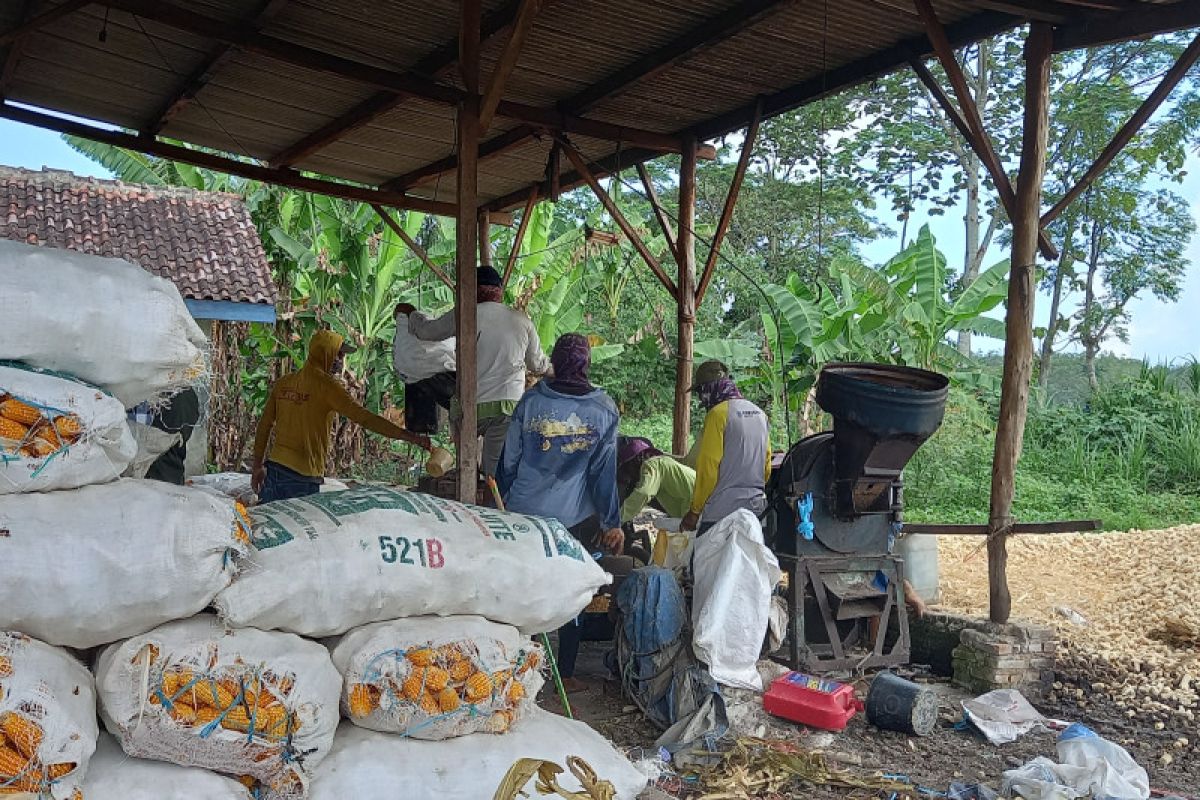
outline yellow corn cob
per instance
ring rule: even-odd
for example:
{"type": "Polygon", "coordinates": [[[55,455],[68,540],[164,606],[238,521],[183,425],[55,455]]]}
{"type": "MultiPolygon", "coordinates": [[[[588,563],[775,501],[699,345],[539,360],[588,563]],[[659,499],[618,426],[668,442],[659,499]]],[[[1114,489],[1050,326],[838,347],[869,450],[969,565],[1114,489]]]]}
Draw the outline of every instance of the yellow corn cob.
{"type": "Polygon", "coordinates": [[[194,675],[191,671],[175,669],[164,672],[162,681],[163,693],[169,697],[173,696],[182,689],[192,683],[194,675]]]}
{"type": "Polygon", "coordinates": [[[482,672],[476,672],[467,679],[465,690],[465,697],[467,701],[473,703],[478,702],[486,698],[491,694],[492,688],[492,684],[488,675],[482,672]]]}
{"type": "Polygon", "coordinates": [[[11,677],[13,670],[11,659],[7,656],[0,656],[0,679],[11,677]]]}
{"type": "Polygon", "coordinates": [[[215,682],[210,680],[201,680],[194,686],[196,697],[197,707],[208,706],[222,710],[231,706],[236,698],[237,690],[232,681],[227,679],[215,682]]]}
{"type": "Polygon", "coordinates": [[[250,728],[250,717],[244,708],[239,707],[235,707],[225,714],[221,721],[221,726],[227,729],[242,732],[248,732],[250,728]]]}
{"type": "Polygon", "coordinates": [[[55,452],[57,448],[49,443],[41,439],[34,439],[20,449],[21,455],[27,458],[43,458],[50,455],[55,452]]]}
{"type": "Polygon", "coordinates": [[[191,725],[196,723],[198,718],[198,712],[196,708],[181,699],[175,702],[169,711],[170,716],[177,721],[185,725],[191,725]]]}
{"type": "Polygon", "coordinates": [[[501,670],[493,674],[492,678],[494,686],[499,687],[505,686],[511,679],[512,675],[512,670],[501,670]]]}
{"type": "Polygon", "coordinates": [[[450,680],[449,672],[437,666],[429,666],[425,672],[425,688],[430,691],[436,694],[446,688],[450,680]]]}
{"type": "Polygon", "coordinates": [[[514,681],[508,688],[506,692],[506,699],[511,705],[516,703],[525,697],[525,687],[520,683],[514,681]]]}
{"type": "Polygon", "coordinates": [[[53,420],[53,426],[55,430],[63,439],[69,443],[73,443],[81,437],[83,432],[83,425],[77,416],[71,414],[67,415],[61,415],[53,420]]]}
{"type": "Polygon", "coordinates": [[[83,795],[81,789],[77,788],[73,790],[70,800],[84,800],[83,795]]]}
{"type": "Polygon", "coordinates": [[[23,442],[27,438],[29,429],[28,426],[5,417],[0,417],[0,439],[6,439],[18,443],[23,442]]]}
{"type": "Polygon", "coordinates": [[[255,777],[248,775],[242,775],[237,777],[237,780],[248,789],[252,791],[256,788],[258,781],[255,777]]]}
{"type": "Polygon", "coordinates": [[[460,700],[459,696],[455,690],[451,688],[447,688],[439,692],[437,696],[440,709],[442,713],[450,713],[456,710],[460,707],[460,700]]]}
{"type": "Polygon", "coordinates": [[[423,683],[422,676],[415,673],[403,681],[401,695],[406,699],[415,701],[419,699],[423,691],[423,683]]]}
{"type": "Polygon", "coordinates": [[[0,401],[0,416],[19,423],[27,427],[31,427],[43,418],[42,414],[37,408],[12,397],[0,401]]]}
{"type": "Polygon", "coordinates": [[[460,660],[451,663],[448,670],[450,678],[455,682],[462,682],[467,680],[474,671],[473,665],[468,660],[460,660]]]}
{"type": "Polygon", "coordinates": [[[514,716],[509,712],[501,710],[494,713],[488,717],[486,724],[486,729],[492,733],[504,733],[511,725],[514,716]]]}
{"type": "Polygon", "coordinates": [[[267,731],[268,735],[282,737],[286,732],[288,717],[286,709],[281,705],[276,704],[266,709],[258,711],[258,726],[267,731]]]}
{"type": "Polygon", "coordinates": [[[435,654],[432,648],[424,647],[410,650],[406,653],[406,657],[412,664],[423,667],[428,666],[434,663],[435,654]]]}
{"type": "Polygon", "coordinates": [[[539,666],[540,658],[538,651],[532,650],[527,653],[524,661],[518,671],[518,675],[531,669],[535,669],[539,666]]]}
{"type": "Polygon", "coordinates": [[[74,770],[77,765],[73,762],[64,762],[50,765],[47,770],[47,777],[51,780],[56,780],[60,779],[74,770]]]}
{"type": "Polygon", "coordinates": [[[441,713],[441,709],[439,701],[437,697],[429,692],[424,692],[421,697],[419,704],[422,711],[429,716],[435,716],[441,713]]]}
{"type": "Polygon", "coordinates": [[[54,427],[54,426],[48,423],[38,425],[34,432],[35,438],[48,444],[55,450],[61,448],[65,443],[54,427]]]}
{"type": "Polygon", "coordinates": [[[22,755],[10,746],[0,747],[0,781],[5,781],[16,776],[20,775],[27,770],[29,759],[22,755]]]}
{"type": "Polygon", "coordinates": [[[348,705],[351,717],[359,718],[368,716],[377,706],[379,698],[379,688],[366,684],[358,683],[353,685],[349,694],[348,705]]]}
{"type": "Polygon", "coordinates": [[[438,647],[436,653],[437,661],[442,664],[448,665],[463,660],[464,656],[459,646],[455,644],[447,644],[438,647]]]}
{"type": "Polygon", "coordinates": [[[35,758],[43,739],[43,732],[40,726],[28,719],[12,712],[0,713],[0,726],[9,742],[17,751],[28,759],[35,758]]]}

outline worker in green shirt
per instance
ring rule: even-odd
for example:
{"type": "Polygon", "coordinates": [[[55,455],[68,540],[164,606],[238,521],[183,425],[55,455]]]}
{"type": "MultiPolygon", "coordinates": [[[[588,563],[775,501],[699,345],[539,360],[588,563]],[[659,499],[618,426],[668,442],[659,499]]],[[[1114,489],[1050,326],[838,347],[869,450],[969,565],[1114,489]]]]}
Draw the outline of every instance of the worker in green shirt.
{"type": "Polygon", "coordinates": [[[693,496],[696,474],[694,470],[655,448],[648,440],[638,437],[620,437],[618,444],[618,488],[624,500],[621,511],[622,522],[626,523],[638,516],[649,503],[654,502],[670,517],[681,518],[687,513],[693,496]]]}

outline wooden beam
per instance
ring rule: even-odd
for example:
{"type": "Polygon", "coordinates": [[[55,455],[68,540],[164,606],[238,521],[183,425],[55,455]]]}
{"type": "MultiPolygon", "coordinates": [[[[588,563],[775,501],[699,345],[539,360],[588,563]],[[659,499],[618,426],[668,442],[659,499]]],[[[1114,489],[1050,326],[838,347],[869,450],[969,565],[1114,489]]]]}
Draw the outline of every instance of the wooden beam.
{"type": "MultiPolygon", "coordinates": [[[[454,171],[457,167],[458,160],[457,155],[451,154],[385,182],[381,187],[393,190],[404,190],[428,182],[441,175],[454,171]]],[[[480,144],[480,158],[482,159],[506,152],[526,141],[528,137],[523,127],[518,127],[480,144]]]]}
{"type": "MultiPolygon", "coordinates": [[[[1015,523],[1011,528],[1011,533],[1015,535],[1069,533],[1099,530],[1102,525],[1101,520],[1094,519],[1086,520],[1065,520],[1045,522],[1015,523]]],[[[914,523],[904,522],[903,527],[904,534],[943,535],[988,535],[990,526],[984,524],[954,524],[914,523]]]]}
{"type": "MultiPolygon", "coordinates": [[[[142,129],[157,135],[169,122],[175,116],[193,102],[198,94],[209,82],[215,74],[236,52],[236,48],[228,44],[222,43],[213,48],[201,64],[188,75],[142,129]]],[[[255,11],[247,16],[245,20],[238,24],[254,31],[258,31],[281,11],[287,0],[260,0],[255,11]]]]}
{"type": "Polygon", "coordinates": [[[756,142],[761,121],[761,103],[759,103],[744,138],[741,152],[712,241],[699,284],[696,290],[696,305],[701,304],[714,274],[721,246],[732,221],[733,213],[756,142]]]}
{"type": "Polygon", "coordinates": [[[493,70],[481,103],[479,127],[482,135],[490,126],[508,81],[516,67],[526,39],[541,6],[542,0],[523,0],[509,34],[509,38],[493,70]]]}
{"type": "Polygon", "coordinates": [[[1042,225],[1048,225],[1054,220],[1097,179],[1130,142],[1200,58],[1200,34],[1189,45],[1151,93],[1130,118],[1118,131],[1078,182],[1048,211],[1042,217],[1042,225]]]}
{"type": "Polygon", "coordinates": [[[1180,0],[1170,4],[1135,3],[1126,12],[1111,14],[1090,14],[1077,22],[1060,26],[1054,33],[1054,52],[1092,47],[1200,27],[1200,0],[1180,0]]]}
{"type": "Polygon", "coordinates": [[[480,210],[477,215],[478,223],[478,264],[481,266],[494,266],[490,239],[491,235],[491,224],[487,211],[480,210]]]}
{"type": "Polygon", "coordinates": [[[531,217],[532,212],[538,199],[538,194],[536,188],[530,191],[518,228],[515,234],[511,248],[507,258],[505,269],[502,278],[502,286],[506,287],[515,268],[516,263],[531,217]]]}
{"type": "Polygon", "coordinates": [[[0,47],[5,46],[22,38],[33,32],[50,24],[58,19],[79,9],[89,4],[93,0],[64,0],[40,15],[31,18],[23,17],[23,21],[12,28],[0,34],[0,47]]]}
{"type": "MultiPolygon", "coordinates": [[[[408,97],[385,91],[377,93],[340,116],[276,154],[269,162],[276,166],[290,165],[302,160],[404,103],[408,97]]],[[[446,42],[414,64],[411,71],[438,79],[444,78],[454,70],[458,63],[459,42],[457,37],[446,42]]],[[[500,8],[484,17],[481,29],[481,41],[485,42],[507,30],[512,24],[524,0],[509,0],[500,8]]],[[[392,186],[392,190],[408,187],[392,186]]]]}
{"type": "Polygon", "coordinates": [[[253,162],[237,160],[205,151],[173,145],[148,136],[137,136],[117,130],[102,129],[91,125],[4,103],[0,105],[0,117],[61,133],[74,135],[127,149],[259,181],[370,204],[374,203],[406,210],[410,209],[445,216],[453,216],[455,205],[371,188],[310,177],[294,171],[273,169],[253,162]]]}
{"type": "Polygon", "coordinates": [[[479,64],[481,0],[460,0],[459,65],[468,94],[459,106],[456,117],[457,133],[461,164],[457,174],[456,268],[457,274],[455,313],[457,337],[457,390],[461,411],[458,441],[458,498],[465,503],[475,503],[478,477],[476,466],[479,462],[480,448],[477,433],[478,414],[477,403],[477,240],[478,189],[479,105],[479,64]]]}
{"type": "Polygon", "coordinates": [[[969,0],[969,4],[976,7],[1003,12],[1025,19],[1060,24],[1067,22],[1079,13],[1078,9],[1073,10],[1064,8],[1051,0],[969,0]]]}
{"type": "Polygon", "coordinates": [[[427,251],[414,240],[383,206],[373,203],[371,207],[380,217],[439,279],[447,287],[453,289],[455,284],[444,271],[432,260],[427,251]]]}
{"type": "Polygon", "coordinates": [[[677,313],[676,379],[675,386],[672,440],[672,452],[682,455],[689,451],[690,426],[690,388],[693,380],[694,338],[696,307],[695,211],[696,207],[696,139],[689,137],[685,141],[681,160],[678,201],[679,210],[676,257],[678,272],[676,299],[677,313]]]}
{"type": "Polygon", "coordinates": [[[558,202],[561,191],[561,164],[562,146],[556,139],[551,146],[547,161],[547,179],[549,199],[553,202],[558,202]]]}
{"type": "MultiPolygon", "coordinates": [[[[958,101],[960,112],[973,135],[968,141],[977,153],[992,179],[1008,216],[1012,220],[1015,207],[1015,193],[1010,180],[992,144],[964,75],[955,55],[953,46],[936,14],[930,0],[914,0],[915,6],[925,25],[928,37],[938,59],[947,75],[958,101]]],[[[1048,259],[1057,258],[1057,250],[1044,232],[1039,230],[1038,235],[1040,251],[1048,259]]]]}
{"type": "MultiPolygon", "coordinates": [[[[0,46],[0,101],[5,97],[21,57],[24,45],[28,40],[23,36],[14,39],[8,46],[0,46]]],[[[22,4],[18,13],[18,23],[16,27],[19,28],[30,20],[34,6],[35,0],[22,0],[22,4]]]]}
{"type": "Polygon", "coordinates": [[[1036,273],[1037,237],[1047,152],[1052,29],[1048,24],[1035,22],[1030,27],[1025,47],[1025,102],[1022,145],[1013,228],[1000,407],[993,457],[988,542],[990,617],[993,622],[1007,623],[1011,612],[1011,597],[1007,583],[1007,538],[1014,522],[1012,508],[1015,491],[1015,473],[1022,449],[1032,372],[1034,303],[1037,289],[1036,273]]]}
{"type": "Polygon", "coordinates": [[[672,297],[678,297],[677,288],[621,211],[589,169],[582,155],[569,142],[561,141],[562,150],[567,156],[578,173],[582,175],[596,196],[636,250],[672,297]]]}
{"type": "Polygon", "coordinates": [[[637,163],[636,168],[651,206],[671,252],[674,257],[678,260],[678,252],[675,235],[649,175],[644,163],[637,163]]]}

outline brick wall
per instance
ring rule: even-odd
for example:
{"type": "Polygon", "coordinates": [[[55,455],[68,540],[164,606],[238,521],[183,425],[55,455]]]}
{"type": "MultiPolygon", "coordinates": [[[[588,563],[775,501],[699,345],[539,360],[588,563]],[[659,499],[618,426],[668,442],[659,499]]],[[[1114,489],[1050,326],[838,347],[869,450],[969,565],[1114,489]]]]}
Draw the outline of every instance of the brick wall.
{"type": "Polygon", "coordinates": [[[955,684],[977,694],[999,688],[1016,688],[1030,698],[1042,697],[1053,684],[1057,643],[1054,631],[1046,626],[1017,622],[999,625],[982,619],[953,614],[930,612],[924,619],[912,621],[912,662],[930,665],[937,674],[952,676],[955,684]]]}

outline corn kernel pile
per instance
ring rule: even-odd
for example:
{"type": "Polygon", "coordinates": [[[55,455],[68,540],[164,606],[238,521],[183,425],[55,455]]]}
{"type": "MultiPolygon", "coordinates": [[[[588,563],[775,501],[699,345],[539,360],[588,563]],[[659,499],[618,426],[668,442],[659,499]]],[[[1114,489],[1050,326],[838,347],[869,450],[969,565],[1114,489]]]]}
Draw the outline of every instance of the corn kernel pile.
{"type": "Polygon", "coordinates": [[[78,415],[42,409],[0,391],[0,452],[16,454],[26,458],[47,458],[79,440],[84,432],[78,415]]]}
{"type": "MultiPolygon", "coordinates": [[[[49,785],[72,772],[78,766],[73,762],[43,764],[38,755],[44,736],[42,726],[34,719],[40,709],[30,708],[22,712],[12,711],[0,712],[0,795],[30,793],[36,796],[44,792],[49,797],[49,785]]],[[[12,662],[7,656],[0,656],[0,700],[5,696],[5,680],[13,675],[14,670],[12,662]]],[[[77,790],[74,798],[80,798],[77,790]]]]}
{"type": "Polygon", "coordinates": [[[377,713],[396,722],[400,732],[415,733],[422,727],[447,723],[453,726],[459,717],[481,722],[480,729],[492,733],[504,733],[518,717],[518,706],[532,696],[540,685],[539,667],[542,661],[540,646],[531,643],[504,669],[488,673],[470,640],[438,646],[417,646],[404,651],[390,651],[377,656],[360,677],[362,681],[349,683],[344,705],[352,719],[362,719],[377,713]]]}

